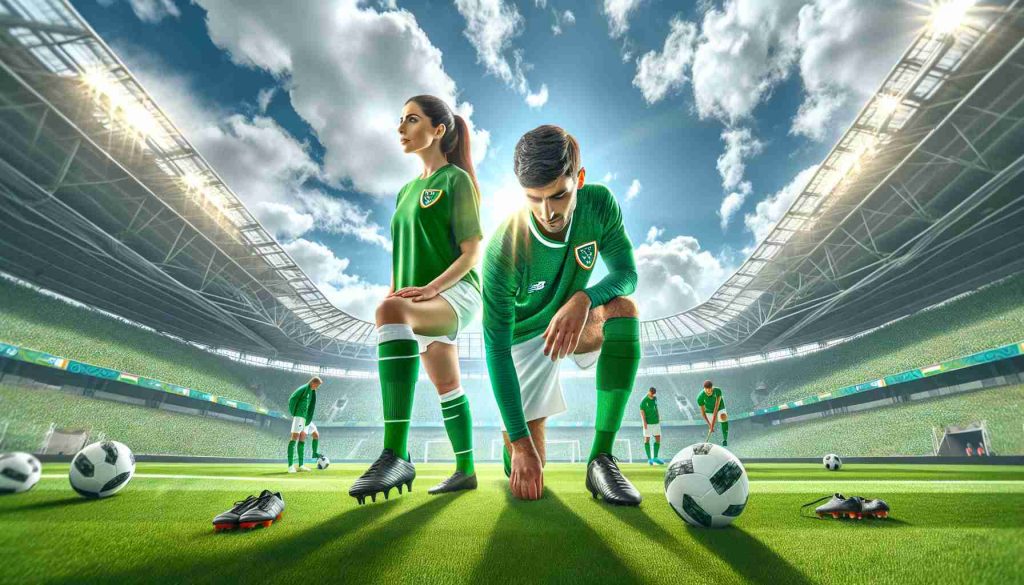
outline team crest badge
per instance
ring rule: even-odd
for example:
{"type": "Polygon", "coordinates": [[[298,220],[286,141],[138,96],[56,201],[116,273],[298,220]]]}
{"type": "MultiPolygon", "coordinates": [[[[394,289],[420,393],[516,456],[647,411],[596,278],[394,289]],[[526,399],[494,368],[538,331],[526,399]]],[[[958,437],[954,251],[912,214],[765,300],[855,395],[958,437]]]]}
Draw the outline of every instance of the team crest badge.
{"type": "Polygon", "coordinates": [[[584,269],[589,270],[593,268],[598,254],[598,249],[596,241],[592,241],[575,247],[575,257],[578,264],[584,269]]]}
{"type": "Polygon", "coordinates": [[[443,194],[443,190],[439,189],[425,189],[421,192],[420,199],[420,204],[421,208],[426,208],[430,207],[440,200],[443,194]]]}

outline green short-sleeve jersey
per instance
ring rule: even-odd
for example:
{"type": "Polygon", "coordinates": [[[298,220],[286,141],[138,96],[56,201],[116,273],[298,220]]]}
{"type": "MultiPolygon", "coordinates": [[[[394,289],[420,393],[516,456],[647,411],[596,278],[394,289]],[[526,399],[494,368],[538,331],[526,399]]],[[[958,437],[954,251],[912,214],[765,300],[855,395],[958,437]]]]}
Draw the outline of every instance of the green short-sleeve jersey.
{"type": "Polygon", "coordinates": [[[292,416],[303,417],[308,425],[311,421],[315,410],[316,402],[316,392],[307,383],[295,390],[290,397],[288,402],[289,412],[292,416]]]}
{"type": "MultiPolygon", "coordinates": [[[[427,178],[417,178],[405,185],[399,193],[391,223],[393,246],[392,276],[395,289],[425,286],[450,267],[461,254],[460,244],[469,239],[482,237],[479,209],[479,197],[471,177],[462,169],[451,163],[438,169],[427,178]]],[[[462,278],[480,290],[480,277],[474,267],[462,278]]]]}
{"type": "Polygon", "coordinates": [[[719,400],[718,410],[721,410],[725,408],[724,398],[722,398],[722,389],[713,386],[711,395],[709,395],[703,390],[700,391],[696,401],[699,406],[704,406],[705,410],[709,415],[713,414],[715,408],[716,400],[719,400]]]}
{"type": "Polygon", "coordinates": [[[541,335],[557,311],[577,292],[583,291],[590,297],[593,308],[602,305],[615,297],[629,295],[636,289],[637,274],[632,245],[624,227],[620,209],[611,192],[603,185],[585,185],[577,191],[577,205],[566,231],[565,241],[554,241],[544,236],[528,209],[522,209],[503,223],[490,241],[484,258],[483,299],[483,323],[487,362],[493,390],[511,440],[516,440],[528,434],[524,418],[518,379],[511,355],[511,346],[541,335]],[[588,287],[590,278],[600,256],[609,272],[600,282],[588,287]]]}
{"type": "Polygon", "coordinates": [[[646,395],[645,398],[641,401],[640,406],[641,411],[644,413],[644,419],[648,425],[658,424],[660,421],[656,397],[652,398],[646,395]]]}

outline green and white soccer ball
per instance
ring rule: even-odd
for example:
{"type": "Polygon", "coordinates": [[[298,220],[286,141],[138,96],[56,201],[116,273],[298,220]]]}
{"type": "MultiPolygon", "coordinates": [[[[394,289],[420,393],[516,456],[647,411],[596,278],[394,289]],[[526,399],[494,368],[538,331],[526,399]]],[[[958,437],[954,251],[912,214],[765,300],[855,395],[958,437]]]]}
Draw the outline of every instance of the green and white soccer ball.
{"type": "Polygon", "coordinates": [[[665,492],[668,502],[675,512],[687,523],[699,527],[723,527],[729,525],[743,512],[748,500],[749,486],[747,475],[742,464],[736,456],[723,447],[709,443],[698,443],[686,447],[673,458],[666,471],[665,482],[665,492]]]}
{"type": "Polygon", "coordinates": [[[77,453],[73,459],[69,472],[70,484],[77,493],[88,498],[104,498],[116,494],[127,486],[135,473],[135,456],[127,446],[117,441],[104,441],[90,444],[77,453]]]}
{"type": "Polygon", "coordinates": [[[842,462],[839,456],[835,454],[828,454],[824,456],[822,461],[825,468],[830,471],[836,471],[840,469],[842,465],[842,462]]]}
{"type": "Polygon", "coordinates": [[[0,494],[17,493],[28,491],[37,484],[41,476],[41,465],[37,458],[27,453],[19,452],[0,454],[0,494]]]}
{"type": "Polygon", "coordinates": [[[330,460],[324,455],[321,455],[317,461],[317,467],[319,470],[323,470],[327,469],[330,464],[330,460]]]}

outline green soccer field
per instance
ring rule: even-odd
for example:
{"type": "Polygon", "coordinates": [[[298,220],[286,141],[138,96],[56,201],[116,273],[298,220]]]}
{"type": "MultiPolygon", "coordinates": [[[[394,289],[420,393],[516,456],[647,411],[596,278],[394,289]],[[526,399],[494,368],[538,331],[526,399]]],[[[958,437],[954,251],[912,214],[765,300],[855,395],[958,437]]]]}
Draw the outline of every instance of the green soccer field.
{"type": "Polygon", "coordinates": [[[749,464],[751,495],[746,510],[729,529],[709,530],[686,527],[663,499],[663,468],[623,465],[646,498],[640,508],[614,508],[592,499],[583,487],[584,466],[551,464],[546,473],[546,496],[537,503],[511,500],[499,465],[480,465],[481,489],[461,495],[430,497],[425,490],[451,470],[447,464],[420,464],[412,493],[360,507],[345,493],[363,465],[334,465],[328,471],[288,476],[281,465],[139,464],[135,478],[120,495],[91,502],[76,495],[67,484],[67,464],[45,464],[43,480],[29,493],[0,497],[0,583],[119,582],[204,582],[485,583],[569,582],[760,583],[779,585],[807,583],[1011,583],[1024,576],[1024,467],[913,465],[850,465],[835,474],[808,464],[749,464]],[[237,500],[266,488],[282,491],[287,504],[283,519],[268,529],[214,533],[209,520],[237,500]],[[799,505],[833,492],[886,499],[893,511],[889,520],[837,521],[800,518],[799,505]]]}

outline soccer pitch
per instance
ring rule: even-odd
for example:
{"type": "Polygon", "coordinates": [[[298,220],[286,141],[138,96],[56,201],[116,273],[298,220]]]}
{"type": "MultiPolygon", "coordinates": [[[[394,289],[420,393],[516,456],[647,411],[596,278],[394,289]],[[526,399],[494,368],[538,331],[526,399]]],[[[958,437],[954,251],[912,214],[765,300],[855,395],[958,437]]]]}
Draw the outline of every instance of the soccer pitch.
{"type": "Polygon", "coordinates": [[[346,491],[365,465],[333,465],[329,470],[288,476],[283,465],[207,464],[139,464],[135,478],[120,495],[91,502],[74,494],[67,481],[67,464],[45,464],[43,480],[30,492],[0,497],[0,583],[115,582],[196,582],[495,583],[558,582],[770,583],[774,585],[814,583],[1008,583],[1024,576],[1024,467],[916,465],[848,465],[834,474],[809,464],[748,464],[751,492],[747,508],[730,529],[710,530],[686,527],[667,504],[663,494],[664,468],[623,464],[624,470],[646,497],[640,508],[614,508],[594,499],[585,489],[583,465],[551,464],[546,471],[545,496],[540,502],[517,502],[510,497],[499,465],[479,465],[480,490],[432,498],[425,490],[452,470],[451,464],[420,464],[412,493],[359,507],[346,491]],[[287,504],[283,519],[269,528],[215,534],[210,520],[237,500],[266,488],[281,491],[287,504]],[[814,520],[799,517],[800,505],[833,492],[886,499],[893,511],[889,520],[814,520]]]}

